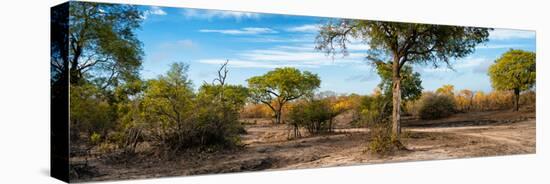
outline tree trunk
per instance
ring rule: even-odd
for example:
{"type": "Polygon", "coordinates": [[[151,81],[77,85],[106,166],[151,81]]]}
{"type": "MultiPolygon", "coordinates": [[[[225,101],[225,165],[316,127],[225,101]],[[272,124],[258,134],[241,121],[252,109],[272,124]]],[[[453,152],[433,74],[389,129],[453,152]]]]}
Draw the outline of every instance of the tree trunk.
{"type": "Polygon", "coordinates": [[[281,107],[278,108],[275,113],[276,119],[275,124],[280,124],[281,122],[282,106],[281,104],[281,107]]]}
{"type": "Polygon", "coordinates": [[[400,71],[399,60],[395,59],[393,62],[393,76],[392,97],[392,102],[393,106],[392,111],[392,135],[395,141],[399,141],[400,139],[401,128],[400,125],[400,106],[401,102],[400,75],[400,71]]]}
{"type": "Polygon", "coordinates": [[[520,94],[520,90],[516,88],[515,90],[514,88],[514,102],[515,108],[514,106],[514,111],[519,111],[519,104],[520,94]]]}

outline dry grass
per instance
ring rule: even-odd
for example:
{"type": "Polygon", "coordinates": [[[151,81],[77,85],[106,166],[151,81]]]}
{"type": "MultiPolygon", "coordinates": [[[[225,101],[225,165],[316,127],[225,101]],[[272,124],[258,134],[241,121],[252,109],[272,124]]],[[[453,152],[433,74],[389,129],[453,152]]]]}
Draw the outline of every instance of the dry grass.
{"type": "MultiPolygon", "coordinates": [[[[362,164],[382,163],[406,161],[445,159],[535,153],[536,148],[534,112],[495,111],[478,113],[457,114],[445,119],[429,121],[408,120],[403,123],[407,126],[403,129],[402,143],[409,149],[398,151],[390,156],[381,157],[365,153],[368,142],[372,140],[369,135],[369,130],[364,128],[350,128],[343,122],[337,122],[337,133],[313,136],[292,140],[287,139],[288,129],[287,125],[274,125],[265,119],[255,119],[255,123],[246,124],[247,134],[242,136],[244,148],[208,153],[190,153],[177,156],[169,160],[163,160],[151,155],[139,155],[130,161],[118,164],[106,162],[104,158],[93,158],[89,160],[90,165],[96,169],[97,174],[77,181],[91,181],[121,179],[130,179],[156,177],[251,171],[262,170],[274,170],[300,168],[310,168],[362,164]],[[476,122],[486,120],[483,124],[469,124],[463,122],[476,122]]],[[[73,162],[79,158],[72,158],[73,162]]]]}

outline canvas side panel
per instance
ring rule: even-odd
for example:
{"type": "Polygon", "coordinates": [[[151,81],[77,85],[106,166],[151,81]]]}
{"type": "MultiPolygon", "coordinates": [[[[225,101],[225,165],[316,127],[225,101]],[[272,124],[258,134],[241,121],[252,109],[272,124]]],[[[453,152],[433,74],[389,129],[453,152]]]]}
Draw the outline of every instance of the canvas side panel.
{"type": "Polygon", "coordinates": [[[69,50],[68,46],[69,24],[69,2],[51,8],[51,26],[50,30],[51,48],[51,108],[50,126],[51,130],[50,156],[51,176],[65,182],[69,182],[69,82],[69,69],[68,64],[69,50]]]}

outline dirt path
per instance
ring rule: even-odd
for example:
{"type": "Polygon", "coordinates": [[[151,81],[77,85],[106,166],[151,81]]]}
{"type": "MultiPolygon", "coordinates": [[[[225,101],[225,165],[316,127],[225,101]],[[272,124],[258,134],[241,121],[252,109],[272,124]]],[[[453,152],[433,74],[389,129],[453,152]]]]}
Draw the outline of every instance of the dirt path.
{"type": "MultiPolygon", "coordinates": [[[[96,161],[91,163],[103,174],[90,180],[122,179],[219,173],[265,170],[326,167],[345,165],[445,159],[535,153],[536,148],[534,114],[511,121],[494,118],[490,123],[475,125],[462,124],[462,126],[440,126],[431,122],[427,125],[404,128],[402,142],[410,151],[401,151],[391,156],[379,157],[365,153],[368,141],[368,130],[363,128],[357,129],[346,128],[338,129],[336,134],[310,137],[293,140],[288,140],[288,130],[286,126],[266,124],[248,125],[246,129],[248,133],[242,137],[242,141],[245,146],[241,149],[210,154],[184,155],[176,159],[169,161],[160,160],[147,156],[139,161],[123,164],[111,165],[96,161]]],[[[455,120],[464,124],[465,119],[455,120]]],[[[448,123],[452,121],[443,121],[439,123],[448,123]]],[[[476,115],[476,119],[481,118],[476,115]]]]}

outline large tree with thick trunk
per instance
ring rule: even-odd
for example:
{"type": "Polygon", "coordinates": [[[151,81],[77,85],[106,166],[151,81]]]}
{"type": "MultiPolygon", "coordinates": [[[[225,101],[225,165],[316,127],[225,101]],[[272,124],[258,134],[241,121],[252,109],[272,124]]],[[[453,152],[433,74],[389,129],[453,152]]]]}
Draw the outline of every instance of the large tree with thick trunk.
{"type": "Polygon", "coordinates": [[[71,84],[78,84],[85,80],[94,81],[104,88],[120,81],[135,79],[139,75],[138,71],[141,66],[143,52],[141,43],[138,39],[134,31],[139,28],[142,20],[142,14],[135,6],[129,5],[111,4],[87,2],[70,2],[69,15],[69,34],[68,39],[69,55],[66,59],[70,69],[70,80],[71,84]]]}
{"type": "Polygon", "coordinates": [[[288,102],[302,97],[308,95],[313,95],[314,90],[320,87],[320,80],[317,75],[307,71],[302,72],[296,68],[287,67],[283,68],[278,68],[263,75],[252,77],[247,80],[249,89],[253,100],[265,104],[274,112],[277,124],[281,123],[283,106],[288,102]]]}
{"type": "Polygon", "coordinates": [[[535,85],[536,77],[536,53],[520,50],[515,50],[511,49],[496,60],[494,64],[490,66],[488,73],[491,79],[492,85],[494,89],[501,90],[512,90],[514,93],[514,111],[519,111],[519,102],[520,92],[531,88],[535,85]]]}
{"type": "Polygon", "coordinates": [[[401,85],[401,69],[406,63],[415,64],[430,64],[435,67],[439,67],[443,64],[451,67],[450,60],[454,58],[461,58],[466,56],[474,51],[475,46],[488,40],[489,32],[490,29],[486,28],[422,24],[358,20],[340,19],[335,21],[331,21],[322,26],[316,39],[316,49],[333,55],[339,52],[345,55],[348,55],[347,46],[353,42],[360,42],[368,45],[367,58],[375,63],[389,65],[392,69],[392,102],[393,106],[392,111],[392,134],[396,143],[398,144],[401,130],[400,121],[401,85]]]}

